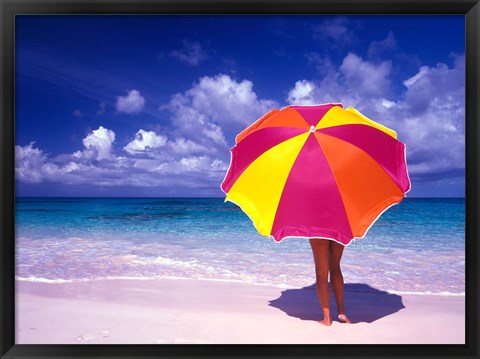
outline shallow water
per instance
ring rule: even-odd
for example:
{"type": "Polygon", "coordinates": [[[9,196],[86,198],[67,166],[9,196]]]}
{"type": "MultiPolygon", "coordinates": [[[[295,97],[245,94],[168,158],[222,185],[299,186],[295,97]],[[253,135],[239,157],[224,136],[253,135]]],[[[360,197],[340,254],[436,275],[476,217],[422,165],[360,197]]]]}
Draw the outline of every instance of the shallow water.
{"type": "MultiPolygon", "coordinates": [[[[310,285],[314,282],[313,260],[308,240],[301,238],[288,238],[279,243],[258,234],[247,216],[234,203],[224,203],[223,198],[16,198],[16,276],[20,280],[61,282],[105,278],[129,278],[146,279],[162,277],[199,278],[267,284],[285,287],[296,287],[310,285]]],[[[378,289],[394,292],[437,293],[456,295],[464,293],[465,277],[465,225],[464,199],[407,199],[384,213],[368,232],[365,238],[357,240],[345,249],[342,265],[345,281],[353,283],[365,283],[378,289]]]]}

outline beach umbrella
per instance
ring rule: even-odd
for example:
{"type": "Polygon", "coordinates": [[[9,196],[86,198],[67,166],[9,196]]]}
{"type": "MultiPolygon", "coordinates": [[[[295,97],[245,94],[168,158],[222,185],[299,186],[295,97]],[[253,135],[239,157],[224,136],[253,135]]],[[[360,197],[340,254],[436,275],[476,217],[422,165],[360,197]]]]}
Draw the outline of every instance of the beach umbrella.
{"type": "Polygon", "coordinates": [[[327,238],[347,246],[353,239],[363,237],[371,226],[386,209],[402,200],[411,187],[406,164],[405,145],[397,139],[396,132],[369,119],[351,107],[344,109],[341,104],[323,104],[314,106],[291,106],[270,112],[237,135],[235,145],[231,152],[231,163],[221,187],[226,194],[225,200],[235,203],[247,214],[260,234],[272,237],[278,242],[287,237],[327,238]]]}

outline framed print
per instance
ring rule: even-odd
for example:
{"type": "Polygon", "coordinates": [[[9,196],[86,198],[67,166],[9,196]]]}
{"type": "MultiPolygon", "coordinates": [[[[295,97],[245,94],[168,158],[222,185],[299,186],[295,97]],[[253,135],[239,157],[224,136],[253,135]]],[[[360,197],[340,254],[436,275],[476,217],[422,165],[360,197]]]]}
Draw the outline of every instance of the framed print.
{"type": "Polygon", "coordinates": [[[2,236],[0,353],[2,358],[51,357],[298,357],[413,356],[478,357],[478,266],[479,42],[479,1],[412,2],[408,1],[164,1],[1,1],[1,79],[1,223],[2,236]]]}

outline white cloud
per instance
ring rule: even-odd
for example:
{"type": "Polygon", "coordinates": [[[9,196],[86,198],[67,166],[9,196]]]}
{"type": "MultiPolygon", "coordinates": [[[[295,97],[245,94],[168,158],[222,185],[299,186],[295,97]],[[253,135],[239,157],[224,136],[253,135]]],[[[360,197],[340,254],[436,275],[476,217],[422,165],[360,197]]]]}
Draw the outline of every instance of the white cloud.
{"type": "Polygon", "coordinates": [[[410,78],[405,80],[403,83],[407,88],[412,87],[412,85],[413,85],[424,77],[429,73],[429,67],[427,66],[422,66],[417,74],[416,74],[410,78]]]}
{"type": "Polygon", "coordinates": [[[47,157],[42,150],[33,147],[35,142],[32,142],[27,145],[22,147],[23,146],[15,145],[15,173],[16,179],[26,183],[38,183],[42,181],[42,175],[41,168],[44,164],[47,157]]]}
{"type": "MultiPolygon", "coordinates": [[[[81,156],[87,159],[94,159],[98,160],[107,159],[111,158],[111,154],[112,144],[115,140],[115,133],[111,130],[107,129],[101,126],[96,130],[94,130],[83,139],[83,145],[86,147],[81,156]]],[[[73,156],[78,157],[80,153],[75,152],[73,156]]]]}
{"type": "Polygon", "coordinates": [[[135,139],[128,143],[123,149],[131,154],[140,153],[158,148],[163,146],[166,144],[167,140],[166,136],[158,135],[153,131],[146,131],[141,129],[135,134],[135,139]]]}
{"type": "Polygon", "coordinates": [[[169,141],[168,145],[174,154],[184,155],[188,154],[203,153],[212,153],[216,151],[210,147],[205,146],[195,142],[191,140],[186,139],[182,137],[178,137],[173,141],[169,141]]]}
{"type": "Polygon", "coordinates": [[[74,162],[69,162],[65,167],[65,171],[68,173],[72,172],[77,171],[80,169],[80,165],[78,163],[74,162]]]}
{"type": "MultiPolygon", "coordinates": [[[[397,131],[400,140],[407,144],[407,158],[412,178],[429,180],[463,175],[465,150],[464,145],[465,118],[464,103],[464,56],[455,56],[454,66],[450,67],[441,63],[433,67],[427,66],[421,67],[416,74],[404,80],[404,92],[394,99],[389,96],[392,91],[390,77],[392,70],[392,62],[386,61],[378,64],[349,53],[338,67],[330,66],[329,71],[324,71],[326,67],[321,68],[317,79],[297,81],[288,93],[287,100],[290,104],[340,102],[347,106],[353,106],[367,116],[397,131]]],[[[323,63],[333,64],[327,59],[322,59],[323,63]]]]}
{"type": "Polygon", "coordinates": [[[269,110],[275,105],[274,101],[264,99],[259,101],[256,94],[253,90],[253,83],[248,80],[236,81],[227,75],[222,74],[212,77],[204,77],[191,89],[187,93],[193,107],[201,113],[218,123],[223,125],[227,125],[231,123],[237,123],[243,125],[250,124],[252,120],[257,118],[269,110]]]}
{"type": "Polygon", "coordinates": [[[367,99],[376,99],[380,97],[388,96],[390,85],[391,62],[387,61],[377,64],[365,60],[353,53],[348,53],[339,66],[335,66],[329,58],[322,58],[314,54],[309,54],[309,60],[316,65],[319,70],[320,79],[296,81],[295,85],[289,92],[287,98],[287,102],[291,104],[334,103],[340,102],[355,106],[365,103],[367,99]]]}
{"type": "Polygon", "coordinates": [[[84,150],[78,150],[71,154],[62,154],[52,157],[46,154],[40,149],[35,147],[33,142],[25,146],[16,145],[16,179],[23,183],[56,183],[72,185],[107,186],[120,186],[153,187],[166,189],[177,188],[199,189],[210,191],[219,190],[219,185],[228,167],[226,160],[218,157],[209,148],[201,146],[190,140],[179,138],[171,141],[165,136],[157,134],[153,131],[147,131],[140,129],[133,140],[126,144],[123,148],[126,155],[122,156],[116,153],[112,145],[115,138],[114,132],[101,126],[97,130],[93,131],[84,138],[84,150]],[[147,154],[148,156],[137,156],[137,154],[147,154]]]}
{"type": "Polygon", "coordinates": [[[15,173],[17,181],[25,183],[44,183],[83,184],[98,184],[98,182],[109,182],[108,178],[113,178],[114,174],[112,170],[107,168],[102,168],[91,163],[84,163],[76,162],[80,159],[72,155],[60,155],[55,158],[51,158],[40,149],[35,147],[33,142],[25,146],[15,145],[16,154],[15,173]]]}
{"type": "Polygon", "coordinates": [[[388,99],[382,98],[381,97],[380,101],[382,105],[383,106],[388,109],[389,109],[395,106],[396,104],[395,102],[387,100],[388,99]]]}
{"type": "Polygon", "coordinates": [[[170,56],[190,65],[194,66],[198,65],[203,61],[208,58],[207,54],[200,44],[201,43],[195,42],[191,42],[184,40],[183,43],[183,48],[180,50],[174,50],[170,52],[170,56]]]}
{"type": "MultiPolygon", "coordinates": [[[[170,112],[171,126],[154,131],[138,130],[129,140],[115,146],[115,132],[101,126],[83,138],[83,147],[70,154],[61,154],[53,157],[31,144],[16,147],[16,179],[24,183],[38,183],[42,182],[107,186],[129,186],[169,188],[181,187],[196,188],[217,188],[224,177],[230,159],[229,150],[233,143],[227,143],[226,137],[233,139],[237,133],[272,109],[283,107],[275,101],[259,97],[254,90],[253,83],[247,79],[237,80],[225,74],[201,77],[191,88],[172,96],[169,103],[160,108],[170,112]]],[[[415,179],[444,179],[462,175],[464,168],[464,56],[454,56],[454,66],[443,64],[420,67],[417,73],[403,80],[404,88],[400,96],[393,96],[391,77],[394,65],[388,61],[380,62],[366,59],[352,53],[347,54],[338,65],[329,58],[312,53],[307,57],[319,72],[318,77],[310,79],[306,78],[294,82],[285,100],[291,104],[342,103],[346,106],[353,106],[369,117],[397,131],[400,141],[407,143],[407,158],[411,176],[415,179]]],[[[141,97],[139,92],[132,94],[133,89],[126,98],[141,97]]]]}
{"type": "Polygon", "coordinates": [[[191,156],[193,157],[188,157],[180,159],[180,164],[186,169],[190,171],[193,170],[199,170],[203,168],[211,169],[210,168],[210,161],[208,157],[204,156],[191,156]]]}
{"type": "Polygon", "coordinates": [[[125,113],[129,114],[138,113],[142,110],[145,104],[145,99],[141,95],[139,91],[134,89],[129,91],[128,92],[127,96],[117,96],[116,109],[118,112],[125,113]]]}
{"type": "Polygon", "coordinates": [[[173,95],[169,103],[161,108],[170,112],[171,126],[151,131],[140,129],[126,142],[118,145],[114,131],[101,126],[87,134],[83,140],[83,147],[69,154],[61,154],[50,156],[32,144],[25,146],[17,146],[17,179],[25,183],[37,183],[86,184],[90,186],[124,186],[153,187],[172,193],[174,188],[187,188],[216,193],[228,167],[231,145],[227,144],[224,131],[228,131],[231,138],[271,109],[280,107],[272,100],[258,98],[253,89],[253,83],[248,80],[237,81],[227,75],[220,74],[212,77],[202,77],[187,90],[173,95]]]}
{"type": "Polygon", "coordinates": [[[363,96],[378,96],[384,94],[388,91],[390,82],[389,77],[391,70],[391,61],[386,61],[379,64],[374,64],[363,60],[358,56],[350,52],[344,59],[339,69],[349,87],[363,94],[363,96]]]}
{"type": "Polygon", "coordinates": [[[211,169],[222,171],[226,171],[228,168],[228,164],[223,161],[219,160],[220,159],[215,159],[210,165],[211,169]]]}
{"type": "MultiPolygon", "coordinates": [[[[157,162],[157,166],[153,166],[153,162],[149,162],[143,161],[142,163],[138,163],[138,166],[147,167],[153,172],[170,175],[172,174],[177,175],[173,178],[178,179],[180,174],[186,176],[193,175],[197,175],[197,180],[200,185],[202,181],[206,179],[213,178],[222,179],[229,165],[225,161],[206,155],[199,155],[197,156],[190,156],[182,157],[176,160],[167,162],[157,162]]],[[[218,186],[221,184],[218,181],[218,186]]]]}
{"type": "Polygon", "coordinates": [[[292,104],[303,105],[311,105],[315,104],[313,94],[315,88],[315,84],[306,80],[296,81],[294,88],[288,93],[287,101],[292,104]]]}
{"type": "Polygon", "coordinates": [[[404,84],[407,89],[406,95],[406,100],[411,108],[417,110],[430,108],[432,102],[436,102],[439,107],[451,106],[451,102],[448,96],[452,96],[457,99],[460,94],[463,98],[464,90],[464,67],[463,60],[456,61],[454,69],[449,68],[446,64],[438,64],[434,67],[423,66],[418,73],[405,81],[404,84]]]}
{"type": "Polygon", "coordinates": [[[445,64],[439,64],[434,67],[422,67],[418,73],[405,81],[406,91],[403,99],[398,102],[398,113],[403,120],[401,130],[412,144],[410,154],[412,172],[426,178],[434,177],[444,174],[448,176],[463,174],[465,155],[465,111],[464,104],[465,92],[464,80],[465,82],[464,56],[457,56],[454,66],[450,68],[445,64]]]}
{"type": "Polygon", "coordinates": [[[173,123],[177,130],[179,137],[183,137],[205,146],[213,146],[224,149],[227,145],[224,132],[237,133],[273,108],[278,107],[277,102],[266,99],[259,99],[253,89],[253,83],[248,80],[237,81],[223,73],[213,77],[204,76],[190,89],[183,93],[178,93],[172,96],[170,103],[160,109],[168,109],[172,114],[173,123]]]}

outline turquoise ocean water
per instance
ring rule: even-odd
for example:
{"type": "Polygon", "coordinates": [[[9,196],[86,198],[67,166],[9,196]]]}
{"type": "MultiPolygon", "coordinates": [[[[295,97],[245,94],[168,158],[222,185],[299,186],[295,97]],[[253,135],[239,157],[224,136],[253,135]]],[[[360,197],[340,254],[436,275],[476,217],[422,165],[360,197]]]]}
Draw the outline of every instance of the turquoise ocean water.
{"type": "MultiPolygon", "coordinates": [[[[158,278],[192,278],[267,284],[288,288],[312,285],[315,279],[312,254],[308,240],[301,238],[287,238],[278,243],[257,233],[248,217],[233,203],[225,203],[222,198],[22,198],[16,198],[16,279],[21,280],[47,282],[63,282],[123,278],[147,279],[158,278]]],[[[357,240],[345,248],[342,266],[346,283],[364,283],[378,289],[398,293],[463,295],[465,291],[465,199],[422,199],[408,198],[384,213],[363,238],[357,240]]]]}

